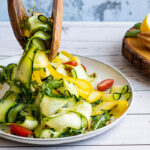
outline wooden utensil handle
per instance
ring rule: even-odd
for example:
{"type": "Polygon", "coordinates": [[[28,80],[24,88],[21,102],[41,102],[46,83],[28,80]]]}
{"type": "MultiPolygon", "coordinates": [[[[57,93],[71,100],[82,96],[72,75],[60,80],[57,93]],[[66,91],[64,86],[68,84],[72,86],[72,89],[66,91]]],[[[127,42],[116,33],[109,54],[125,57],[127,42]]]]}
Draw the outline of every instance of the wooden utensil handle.
{"type": "Polygon", "coordinates": [[[20,27],[20,23],[23,22],[24,18],[27,17],[27,14],[25,9],[23,5],[21,0],[7,0],[8,4],[8,11],[10,19],[11,24],[13,29],[13,31],[17,39],[23,48],[25,47],[25,44],[23,34],[20,27]]]}
{"type": "Polygon", "coordinates": [[[50,60],[54,59],[57,54],[59,47],[61,38],[62,26],[63,9],[63,0],[53,0],[53,7],[52,11],[53,25],[53,29],[52,42],[51,47],[50,60]]]}

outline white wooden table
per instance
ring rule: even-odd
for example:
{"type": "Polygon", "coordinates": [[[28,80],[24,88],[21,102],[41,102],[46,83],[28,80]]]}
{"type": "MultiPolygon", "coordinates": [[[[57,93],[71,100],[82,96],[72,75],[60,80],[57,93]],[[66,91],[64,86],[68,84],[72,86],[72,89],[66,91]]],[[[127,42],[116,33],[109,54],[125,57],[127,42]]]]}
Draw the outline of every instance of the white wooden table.
{"type": "MultiPolygon", "coordinates": [[[[131,27],[134,23],[133,22],[125,23],[126,22],[118,23],[89,23],[91,22],[83,23],[74,23],[64,22],[63,25],[62,39],[61,43],[60,50],[65,50],[70,52],[74,54],[85,56],[99,60],[103,62],[111,65],[115,67],[125,74],[128,78],[132,84],[134,89],[135,95],[135,101],[130,111],[124,120],[118,125],[104,134],[98,136],[84,141],[68,144],[56,146],[47,146],[43,147],[12,142],[4,139],[0,139],[0,149],[12,149],[16,150],[23,149],[29,149],[44,150],[53,149],[70,150],[68,149],[77,150],[77,149],[84,150],[89,150],[93,149],[100,150],[129,150],[133,149],[140,150],[150,150],[150,79],[145,77],[138,72],[130,63],[121,56],[121,51],[122,39],[124,34],[127,29],[131,27]]],[[[0,25],[0,59],[4,59],[15,55],[19,55],[23,52],[21,49],[14,36],[9,23],[3,21],[0,25]]]]}

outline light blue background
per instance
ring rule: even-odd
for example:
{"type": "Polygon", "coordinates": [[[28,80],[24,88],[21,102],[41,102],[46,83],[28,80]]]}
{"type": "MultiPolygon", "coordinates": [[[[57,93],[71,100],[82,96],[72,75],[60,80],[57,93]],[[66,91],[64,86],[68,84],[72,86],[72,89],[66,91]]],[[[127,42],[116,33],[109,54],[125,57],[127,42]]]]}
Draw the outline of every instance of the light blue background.
{"type": "MultiPolygon", "coordinates": [[[[63,20],[66,21],[142,21],[146,14],[150,13],[150,0],[64,0],[64,5],[63,20]]],[[[22,0],[26,9],[33,8],[34,3],[36,6],[36,11],[42,12],[46,15],[50,16],[51,12],[50,9],[52,5],[52,0],[22,0]]],[[[7,11],[7,0],[0,0],[0,21],[8,21],[9,19],[7,11]]]]}

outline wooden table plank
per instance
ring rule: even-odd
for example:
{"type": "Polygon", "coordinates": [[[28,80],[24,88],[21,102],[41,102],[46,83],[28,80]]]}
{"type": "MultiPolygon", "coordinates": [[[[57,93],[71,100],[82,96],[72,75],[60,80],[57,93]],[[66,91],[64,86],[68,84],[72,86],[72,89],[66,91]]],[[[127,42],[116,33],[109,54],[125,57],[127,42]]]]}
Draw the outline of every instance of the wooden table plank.
{"type": "Polygon", "coordinates": [[[89,23],[84,22],[80,23],[73,23],[65,22],[67,23],[63,23],[63,30],[62,34],[63,40],[70,41],[106,41],[121,41],[122,38],[127,29],[134,25],[134,21],[133,23],[115,23],[99,22],[95,23],[87,22],[89,23]]]}
{"type": "MultiPolygon", "coordinates": [[[[112,149],[117,150],[136,150],[134,149],[139,150],[149,150],[150,148],[150,146],[148,145],[129,145],[127,146],[63,146],[53,147],[55,146],[47,147],[21,147],[22,150],[27,150],[25,149],[31,150],[35,149],[38,150],[42,150],[40,149],[45,150],[82,150],[80,149],[85,150],[92,150],[90,149],[99,150],[114,150],[112,149]]],[[[10,150],[8,149],[15,150],[20,150],[20,147],[16,147],[10,148],[6,147],[4,148],[0,148],[0,150],[10,150]]]]}
{"type": "MultiPolygon", "coordinates": [[[[0,56],[0,60],[7,58],[5,57],[4,57],[0,56]]],[[[1,65],[2,65],[2,64],[1,63],[1,65]]]]}
{"type": "MultiPolygon", "coordinates": [[[[80,55],[89,56],[111,56],[115,55],[120,56],[121,54],[121,42],[108,42],[104,41],[96,42],[88,42],[80,41],[82,42],[72,41],[63,41],[60,46],[60,50],[67,50],[72,53],[80,55]]],[[[0,48],[0,52],[3,52],[2,56],[3,55],[8,55],[8,54],[13,56],[14,55],[22,54],[22,49],[19,45],[15,39],[13,40],[1,40],[0,43],[1,47],[0,48]]]]}
{"type": "Polygon", "coordinates": [[[135,91],[134,94],[134,102],[129,112],[129,114],[133,114],[137,115],[137,114],[141,115],[145,115],[143,114],[147,115],[149,114],[150,116],[150,91],[135,91]]]}
{"type": "Polygon", "coordinates": [[[109,55],[114,56],[118,55],[117,56],[119,55],[120,57],[121,53],[121,47],[122,45],[120,41],[111,42],[103,41],[94,42],[94,41],[92,42],[88,41],[90,42],[81,41],[77,42],[79,41],[62,41],[60,46],[60,50],[67,50],[71,52],[72,53],[79,54],[77,55],[92,56],[111,56],[109,55]]]}

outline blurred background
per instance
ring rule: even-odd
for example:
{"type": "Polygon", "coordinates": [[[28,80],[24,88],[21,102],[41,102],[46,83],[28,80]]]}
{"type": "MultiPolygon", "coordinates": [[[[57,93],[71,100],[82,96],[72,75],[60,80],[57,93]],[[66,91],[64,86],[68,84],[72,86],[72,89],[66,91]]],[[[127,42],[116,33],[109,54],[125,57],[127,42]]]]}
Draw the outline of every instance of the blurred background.
{"type": "MultiPolygon", "coordinates": [[[[145,16],[150,12],[150,0],[64,0],[64,7],[63,20],[66,21],[142,21],[145,16]]],[[[33,5],[37,6],[35,11],[41,12],[46,15],[50,17],[50,11],[52,4],[52,0],[22,0],[26,9],[33,8],[33,5]]],[[[7,11],[7,0],[0,0],[0,21],[8,21],[9,19],[7,11]]]]}

